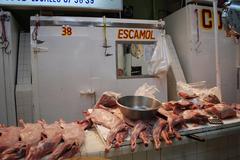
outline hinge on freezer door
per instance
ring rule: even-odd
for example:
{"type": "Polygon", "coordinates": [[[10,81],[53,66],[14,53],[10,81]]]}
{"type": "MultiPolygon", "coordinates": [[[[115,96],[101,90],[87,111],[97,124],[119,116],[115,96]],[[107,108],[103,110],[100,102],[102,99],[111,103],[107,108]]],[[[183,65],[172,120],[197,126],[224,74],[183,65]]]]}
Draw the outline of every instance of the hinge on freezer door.
{"type": "Polygon", "coordinates": [[[42,52],[48,52],[48,48],[44,47],[32,47],[34,53],[36,54],[42,52]]]}

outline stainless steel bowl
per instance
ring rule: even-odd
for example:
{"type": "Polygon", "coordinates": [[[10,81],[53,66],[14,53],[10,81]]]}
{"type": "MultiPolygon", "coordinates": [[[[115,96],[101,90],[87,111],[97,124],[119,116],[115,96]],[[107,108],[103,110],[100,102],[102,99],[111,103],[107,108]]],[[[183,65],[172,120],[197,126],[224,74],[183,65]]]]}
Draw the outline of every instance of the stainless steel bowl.
{"type": "Polygon", "coordinates": [[[141,96],[127,96],[119,98],[117,102],[120,107],[120,109],[124,116],[125,116],[130,119],[134,120],[145,119],[151,119],[157,111],[161,104],[158,100],[147,97],[141,96]]]}

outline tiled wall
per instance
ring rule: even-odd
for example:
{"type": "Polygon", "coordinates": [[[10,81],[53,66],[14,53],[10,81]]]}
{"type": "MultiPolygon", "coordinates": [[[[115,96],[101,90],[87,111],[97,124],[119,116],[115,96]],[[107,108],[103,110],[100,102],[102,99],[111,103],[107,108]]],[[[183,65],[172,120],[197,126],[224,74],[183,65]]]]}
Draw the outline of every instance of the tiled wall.
{"type": "Polygon", "coordinates": [[[16,95],[17,113],[17,117],[18,119],[22,119],[27,122],[32,122],[33,120],[32,100],[32,95],[31,76],[31,61],[30,42],[30,34],[28,33],[20,33],[19,47],[18,60],[18,67],[17,78],[16,95]]]}
{"type": "Polygon", "coordinates": [[[210,139],[209,140],[208,138],[206,142],[200,142],[192,141],[188,143],[184,143],[177,145],[163,147],[160,151],[155,151],[155,150],[133,153],[121,156],[113,157],[112,160],[240,160],[240,135],[238,134],[233,134],[235,135],[228,134],[227,136],[210,139]]]}

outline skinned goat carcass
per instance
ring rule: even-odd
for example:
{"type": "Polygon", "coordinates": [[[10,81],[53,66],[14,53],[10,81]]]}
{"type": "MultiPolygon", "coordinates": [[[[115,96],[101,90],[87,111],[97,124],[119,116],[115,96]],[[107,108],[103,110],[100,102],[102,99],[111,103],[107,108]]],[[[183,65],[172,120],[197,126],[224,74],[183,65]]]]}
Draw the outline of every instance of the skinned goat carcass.
{"type": "Polygon", "coordinates": [[[48,125],[49,124],[44,124],[43,127],[44,129],[42,133],[43,140],[39,142],[37,146],[32,146],[29,151],[27,157],[26,155],[26,160],[36,160],[40,159],[50,153],[60,144],[62,137],[62,131],[63,131],[61,127],[60,126],[59,122],[55,122],[55,123],[48,125]]]}
{"type": "Polygon", "coordinates": [[[108,152],[111,148],[113,143],[116,138],[116,137],[119,132],[126,131],[128,132],[129,127],[124,123],[121,123],[116,126],[112,128],[111,129],[108,135],[106,140],[106,144],[105,151],[108,152]]]}
{"type": "Polygon", "coordinates": [[[152,126],[148,125],[147,124],[147,128],[144,130],[140,132],[139,137],[142,141],[145,147],[147,147],[148,146],[150,142],[150,138],[152,126]]]}
{"type": "Polygon", "coordinates": [[[160,143],[161,145],[160,139],[161,133],[163,129],[167,124],[168,123],[164,120],[161,120],[160,118],[155,122],[152,132],[153,137],[155,148],[156,150],[160,149],[160,143]]]}
{"type": "Polygon", "coordinates": [[[68,123],[62,122],[61,120],[60,125],[62,129],[62,137],[63,143],[62,143],[56,147],[49,157],[49,160],[58,160],[70,158],[79,152],[81,146],[84,142],[85,136],[84,129],[80,124],[76,122],[68,123]]]}
{"type": "Polygon", "coordinates": [[[134,151],[136,147],[136,142],[137,138],[141,139],[146,148],[149,144],[151,135],[152,127],[154,120],[148,121],[150,120],[140,121],[142,120],[136,121],[134,121],[129,119],[125,117],[124,116],[124,121],[130,126],[132,127],[131,138],[130,136],[131,147],[132,151],[134,151]]]}
{"type": "Polygon", "coordinates": [[[142,121],[138,121],[134,127],[133,127],[130,140],[131,144],[131,150],[134,151],[136,147],[136,143],[137,139],[139,136],[142,130],[143,131],[147,129],[147,124],[142,121]]]}
{"type": "Polygon", "coordinates": [[[181,137],[180,134],[176,131],[183,128],[187,128],[186,122],[185,121],[182,116],[181,116],[174,114],[170,114],[167,119],[168,125],[168,131],[170,135],[175,136],[177,136],[175,137],[179,140],[181,140],[181,137]]]}
{"type": "Polygon", "coordinates": [[[176,102],[174,101],[170,101],[162,104],[162,108],[166,110],[167,111],[173,111],[175,107],[176,102]]]}
{"type": "MultiPolygon", "coordinates": [[[[94,123],[94,124],[101,125],[109,129],[110,129],[110,131],[107,137],[106,141],[106,146],[105,151],[108,152],[112,146],[113,143],[117,136],[119,132],[123,132],[124,131],[128,132],[129,127],[127,126],[123,120],[109,111],[105,109],[101,108],[94,108],[91,113],[85,113],[86,119],[94,123]]],[[[124,137],[126,136],[122,136],[122,138],[124,137]]],[[[117,145],[119,145],[118,142],[117,145]]]]}
{"type": "Polygon", "coordinates": [[[198,105],[196,105],[192,102],[187,100],[181,100],[179,101],[171,101],[163,104],[163,109],[165,109],[167,111],[173,111],[173,113],[178,115],[182,113],[185,110],[194,109],[199,107],[195,107],[198,105]]]}
{"type": "Polygon", "coordinates": [[[93,109],[91,113],[84,113],[86,118],[86,119],[91,121],[95,124],[101,125],[109,129],[110,129],[116,126],[121,123],[122,123],[122,120],[110,112],[104,109],[98,108],[94,108],[96,109],[93,109]]]}
{"type": "Polygon", "coordinates": [[[41,134],[43,130],[43,123],[46,123],[43,121],[39,121],[36,123],[24,123],[23,120],[20,120],[19,123],[22,127],[20,131],[19,140],[18,142],[9,148],[4,151],[3,151],[2,155],[1,160],[6,160],[19,159],[25,156],[30,148],[32,146],[37,144],[41,139],[41,134]]]}
{"type": "Polygon", "coordinates": [[[194,105],[193,107],[193,103],[190,101],[185,100],[181,100],[177,102],[174,104],[174,106],[173,113],[177,115],[181,114],[181,113],[186,110],[193,109],[191,108],[196,106],[194,105]]]}
{"type": "Polygon", "coordinates": [[[205,125],[208,121],[209,116],[207,114],[204,110],[200,110],[196,109],[197,110],[187,110],[182,113],[183,118],[186,122],[187,123],[192,123],[196,124],[205,125]]]}
{"type": "Polygon", "coordinates": [[[192,99],[198,97],[197,95],[193,93],[194,94],[191,94],[183,92],[179,92],[178,94],[181,98],[186,99],[192,99]]]}
{"type": "Polygon", "coordinates": [[[115,146],[117,148],[118,148],[123,144],[125,139],[128,137],[129,133],[129,131],[128,130],[124,130],[122,131],[117,133],[115,139],[116,139],[115,146]]]}
{"type": "MultiPolygon", "coordinates": [[[[174,136],[179,140],[181,140],[181,136],[180,135],[177,131],[183,128],[187,128],[189,126],[187,126],[185,121],[181,115],[177,115],[171,112],[169,112],[163,109],[164,108],[159,108],[158,112],[163,115],[167,118],[167,122],[168,124],[165,129],[169,130],[167,132],[170,136],[174,136]]],[[[165,130],[164,133],[162,134],[165,134],[165,130]]]]}
{"type": "Polygon", "coordinates": [[[108,91],[106,92],[104,92],[97,102],[96,104],[96,108],[98,105],[103,105],[103,106],[111,108],[111,107],[116,106],[117,106],[116,100],[117,100],[120,95],[120,94],[114,92],[108,91]]]}
{"type": "Polygon", "coordinates": [[[220,100],[219,99],[216,95],[210,94],[206,96],[202,99],[206,102],[216,104],[220,103],[220,100]]]}
{"type": "Polygon", "coordinates": [[[230,107],[234,109],[236,112],[240,114],[240,104],[231,104],[230,107]]]}
{"type": "Polygon", "coordinates": [[[206,109],[205,110],[207,113],[212,114],[218,116],[219,119],[224,119],[236,117],[237,115],[236,111],[231,107],[229,105],[225,104],[217,104],[213,106],[206,109]]]}
{"type": "Polygon", "coordinates": [[[15,144],[19,141],[20,133],[20,129],[22,128],[18,127],[6,127],[2,126],[0,129],[0,160],[1,158],[1,153],[8,148],[12,147],[15,144]]]}

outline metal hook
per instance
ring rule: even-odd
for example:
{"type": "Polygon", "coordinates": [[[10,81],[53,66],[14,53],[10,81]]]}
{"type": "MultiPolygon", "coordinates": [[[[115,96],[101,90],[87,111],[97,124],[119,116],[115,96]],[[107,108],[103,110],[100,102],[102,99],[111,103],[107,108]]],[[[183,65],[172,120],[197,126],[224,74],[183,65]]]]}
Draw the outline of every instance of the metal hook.
{"type": "Polygon", "coordinates": [[[104,39],[104,43],[102,47],[105,48],[104,54],[106,55],[104,56],[110,56],[113,54],[107,53],[108,48],[111,48],[113,46],[108,45],[107,36],[107,32],[106,28],[107,30],[106,22],[106,18],[104,15],[103,20],[103,25],[104,39]]]}
{"type": "Polygon", "coordinates": [[[10,17],[1,10],[0,13],[0,19],[2,30],[1,36],[0,37],[2,46],[1,48],[3,53],[7,54],[11,54],[11,50],[8,51],[9,44],[9,40],[8,42],[6,31],[5,24],[6,21],[9,21],[10,17]]]}
{"type": "Polygon", "coordinates": [[[38,39],[38,30],[40,26],[40,23],[39,16],[37,13],[36,18],[37,16],[37,20],[36,20],[34,29],[32,33],[32,39],[34,42],[35,40],[37,44],[41,44],[45,42],[43,41],[38,39]]]}

